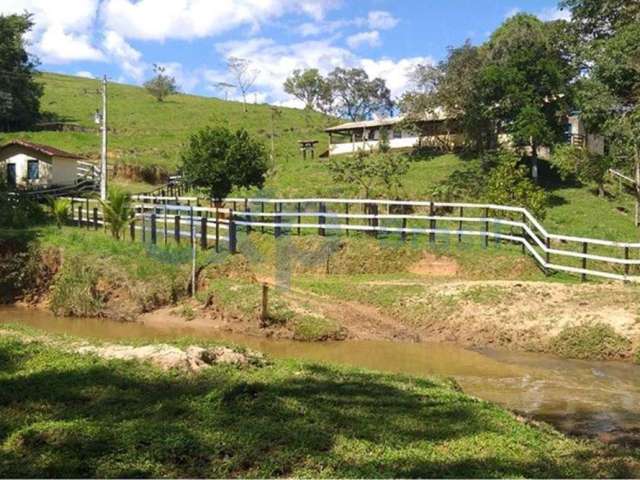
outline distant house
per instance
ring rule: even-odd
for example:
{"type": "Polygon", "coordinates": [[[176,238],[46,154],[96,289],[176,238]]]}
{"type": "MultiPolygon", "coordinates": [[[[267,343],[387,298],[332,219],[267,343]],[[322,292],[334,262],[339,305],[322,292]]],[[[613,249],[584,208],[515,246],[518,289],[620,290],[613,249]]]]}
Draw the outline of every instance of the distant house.
{"type": "MultiPolygon", "coordinates": [[[[325,129],[329,136],[329,156],[345,154],[352,154],[359,150],[372,151],[379,148],[382,131],[386,130],[391,149],[405,149],[419,146],[432,147],[444,150],[453,150],[464,145],[464,136],[458,127],[458,122],[453,118],[448,118],[441,113],[426,117],[422,120],[413,120],[411,129],[403,117],[386,118],[382,119],[345,123],[325,129]]],[[[588,133],[578,113],[566,117],[565,140],[569,143],[581,146],[593,153],[604,154],[604,141],[601,136],[588,133]]],[[[497,134],[497,142],[508,147],[511,143],[511,137],[507,134],[497,134]]],[[[540,147],[538,154],[542,158],[550,158],[549,149],[545,147],[540,147]]]]}
{"type": "Polygon", "coordinates": [[[13,187],[27,188],[32,187],[43,187],[72,185],[77,182],[80,173],[79,166],[81,156],[52,147],[20,140],[14,140],[0,147],[0,166],[8,184],[13,187]]]}

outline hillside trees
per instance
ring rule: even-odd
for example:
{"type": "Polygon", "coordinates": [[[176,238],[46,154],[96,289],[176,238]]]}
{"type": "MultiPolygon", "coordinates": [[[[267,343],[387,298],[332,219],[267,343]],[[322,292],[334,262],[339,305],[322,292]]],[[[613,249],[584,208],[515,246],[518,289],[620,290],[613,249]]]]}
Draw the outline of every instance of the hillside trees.
{"type": "Polygon", "coordinates": [[[25,44],[25,36],[33,27],[32,16],[28,14],[0,16],[0,80],[0,129],[6,131],[27,129],[33,125],[39,117],[40,99],[43,93],[43,87],[33,79],[38,60],[26,53],[25,44]]]}
{"type": "Polygon", "coordinates": [[[175,78],[167,74],[165,74],[166,68],[160,65],[154,64],[153,69],[155,76],[143,84],[144,88],[158,101],[161,102],[168,96],[177,93],[178,89],[175,78]]]}
{"type": "Polygon", "coordinates": [[[328,82],[322,76],[317,69],[311,69],[301,70],[297,69],[287,78],[283,85],[285,92],[295,97],[304,103],[306,109],[311,110],[315,110],[327,113],[330,110],[332,102],[331,88],[328,82]]]}
{"type": "Polygon", "coordinates": [[[249,60],[237,57],[229,57],[227,60],[227,67],[235,82],[234,86],[240,91],[243,101],[244,112],[247,113],[247,102],[246,97],[256,80],[260,70],[253,68],[251,63],[249,60]]]}
{"type": "Polygon", "coordinates": [[[263,145],[248,134],[246,130],[240,129],[234,132],[225,127],[206,127],[191,136],[181,155],[182,162],[181,171],[186,181],[197,187],[206,188],[215,201],[221,201],[235,188],[241,188],[262,187],[268,167],[267,156],[263,145]]]}

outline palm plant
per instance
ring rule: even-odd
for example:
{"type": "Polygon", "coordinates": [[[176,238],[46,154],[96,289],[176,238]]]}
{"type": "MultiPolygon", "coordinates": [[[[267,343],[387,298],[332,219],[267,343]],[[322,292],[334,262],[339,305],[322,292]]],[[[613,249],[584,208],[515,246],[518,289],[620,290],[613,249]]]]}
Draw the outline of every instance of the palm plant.
{"type": "Polygon", "coordinates": [[[132,217],[132,211],[130,207],[130,194],[121,189],[116,187],[109,188],[107,201],[100,201],[103,211],[104,220],[114,238],[120,239],[123,232],[132,217]]]}
{"type": "Polygon", "coordinates": [[[70,213],[71,203],[69,199],[63,198],[56,198],[51,200],[51,213],[59,229],[64,225],[68,221],[70,213]]]}

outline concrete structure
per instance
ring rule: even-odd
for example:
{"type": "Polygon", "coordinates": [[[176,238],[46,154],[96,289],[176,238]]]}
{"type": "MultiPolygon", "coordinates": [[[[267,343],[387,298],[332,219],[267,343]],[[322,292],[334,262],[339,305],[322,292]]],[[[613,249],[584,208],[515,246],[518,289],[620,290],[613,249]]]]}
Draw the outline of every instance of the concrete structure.
{"type": "Polygon", "coordinates": [[[9,185],[21,188],[37,188],[72,185],[76,183],[79,177],[79,166],[80,156],[51,147],[20,140],[14,140],[0,147],[0,166],[2,173],[9,185]]]}

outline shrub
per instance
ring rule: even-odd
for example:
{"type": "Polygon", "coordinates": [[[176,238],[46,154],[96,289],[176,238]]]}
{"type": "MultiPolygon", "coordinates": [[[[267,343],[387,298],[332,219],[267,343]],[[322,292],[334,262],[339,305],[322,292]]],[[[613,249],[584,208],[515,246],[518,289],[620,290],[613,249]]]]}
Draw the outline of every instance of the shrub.
{"type": "Polygon", "coordinates": [[[595,323],[564,328],[561,333],[551,340],[550,345],[550,350],[558,355],[569,358],[602,360],[620,358],[628,355],[631,344],[629,340],[616,332],[611,326],[601,323],[595,323]]]}
{"type": "Polygon", "coordinates": [[[93,266],[82,261],[77,258],[66,260],[52,285],[50,308],[56,315],[67,316],[96,316],[101,312],[104,302],[97,289],[98,277],[97,271],[93,266]]]}
{"type": "Polygon", "coordinates": [[[63,225],[68,221],[70,213],[71,205],[70,200],[65,198],[56,198],[51,201],[51,213],[58,228],[62,228],[63,225]]]}

